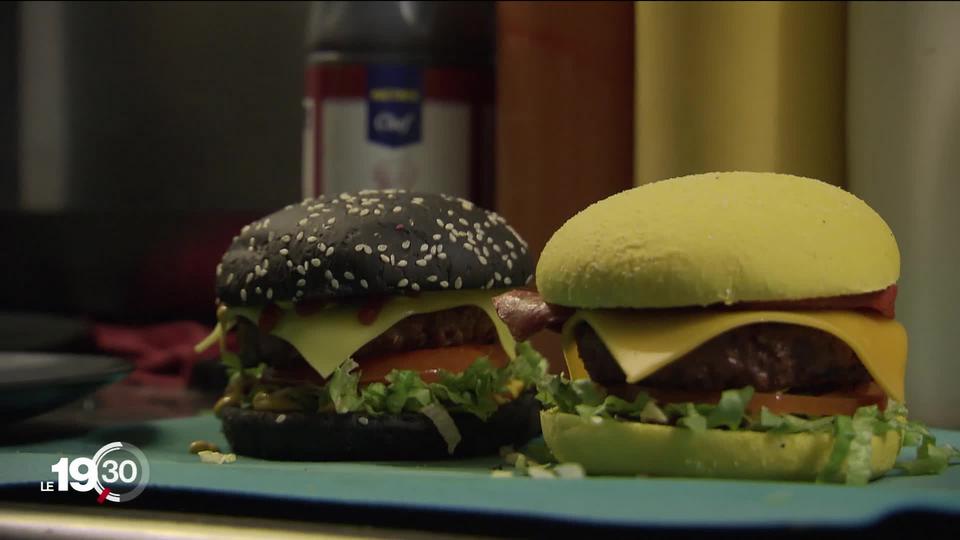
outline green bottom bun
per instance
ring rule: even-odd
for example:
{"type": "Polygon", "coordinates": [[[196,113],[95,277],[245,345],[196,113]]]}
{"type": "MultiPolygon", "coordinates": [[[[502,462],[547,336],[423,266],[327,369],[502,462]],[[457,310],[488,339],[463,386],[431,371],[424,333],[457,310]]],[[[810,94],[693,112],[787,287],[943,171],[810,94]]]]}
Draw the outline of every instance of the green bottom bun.
{"type": "MultiPolygon", "coordinates": [[[[748,431],[709,430],[698,433],[685,428],[599,418],[588,418],[552,411],[542,411],[541,424],[545,442],[559,462],[578,462],[590,475],[637,475],[772,480],[813,481],[828,459],[833,446],[834,437],[827,433],[776,434],[748,431]]],[[[900,435],[892,431],[882,437],[874,436],[872,441],[871,478],[882,476],[893,467],[901,446],[900,435]]]]}

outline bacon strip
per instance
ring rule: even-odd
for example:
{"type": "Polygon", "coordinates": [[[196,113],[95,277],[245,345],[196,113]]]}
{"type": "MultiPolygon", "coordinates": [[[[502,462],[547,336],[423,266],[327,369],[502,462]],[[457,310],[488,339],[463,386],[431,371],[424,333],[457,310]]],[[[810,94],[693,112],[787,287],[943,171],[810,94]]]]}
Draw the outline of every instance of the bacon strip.
{"type": "MultiPolygon", "coordinates": [[[[493,299],[497,313],[509,328],[516,340],[523,340],[545,329],[559,330],[563,324],[573,313],[575,309],[546,303],[536,291],[518,289],[501,294],[493,299]]],[[[676,308],[683,309],[758,310],[811,310],[824,309],[847,310],[859,309],[871,311],[888,318],[894,318],[895,314],[894,306],[897,293],[897,285],[892,285],[882,290],[868,293],[830,297],[794,300],[742,302],[728,306],[714,305],[703,308],[676,308]]]]}
{"type": "Polygon", "coordinates": [[[508,327],[515,339],[522,341],[544,329],[548,328],[559,331],[565,321],[574,313],[575,309],[547,304],[537,292],[523,289],[516,289],[497,296],[493,300],[496,311],[500,317],[508,327]]]}

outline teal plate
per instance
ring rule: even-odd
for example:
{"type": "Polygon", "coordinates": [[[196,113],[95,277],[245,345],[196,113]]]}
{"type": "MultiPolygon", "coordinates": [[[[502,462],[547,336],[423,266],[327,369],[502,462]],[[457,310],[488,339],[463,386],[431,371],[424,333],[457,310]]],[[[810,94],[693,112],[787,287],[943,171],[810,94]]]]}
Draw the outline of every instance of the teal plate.
{"type": "MultiPolygon", "coordinates": [[[[137,445],[147,456],[151,469],[149,490],[243,496],[318,505],[381,507],[403,510],[464,513],[616,527],[866,527],[898,512],[915,511],[944,513],[960,517],[960,466],[954,465],[941,475],[914,477],[892,474],[863,487],[795,483],[653,478],[596,477],[570,480],[492,477],[491,470],[499,465],[498,459],[419,463],[305,463],[264,461],[240,456],[236,462],[222,465],[205,464],[186,451],[191,440],[205,439],[227,448],[214,417],[207,415],[94,431],[80,437],[15,446],[0,446],[0,488],[22,487],[34,491],[41,481],[56,479],[50,468],[61,456],[90,457],[106,442],[121,441],[137,445]]],[[[960,432],[935,430],[939,440],[960,446],[960,432]]],[[[49,498],[64,495],[51,492],[49,498]]]]}

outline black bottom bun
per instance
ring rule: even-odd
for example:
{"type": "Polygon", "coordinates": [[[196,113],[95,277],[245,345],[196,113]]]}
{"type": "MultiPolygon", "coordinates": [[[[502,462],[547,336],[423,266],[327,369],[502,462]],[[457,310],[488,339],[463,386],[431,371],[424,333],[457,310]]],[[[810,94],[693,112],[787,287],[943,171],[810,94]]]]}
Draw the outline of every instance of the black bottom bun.
{"type": "Polygon", "coordinates": [[[223,431],[235,454],[271,460],[306,461],[359,461],[424,460],[497,454],[499,448],[505,445],[519,446],[540,434],[540,404],[529,391],[501,408],[485,422],[470,413],[455,413],[451,414],[463,437],[452,455],[448,452],[447,445],[432,422],[418,412],[375,416],[358,413],[336,414],[307,414],[299,412],[280,413],[228,407],[221,411],[223,431]]]}

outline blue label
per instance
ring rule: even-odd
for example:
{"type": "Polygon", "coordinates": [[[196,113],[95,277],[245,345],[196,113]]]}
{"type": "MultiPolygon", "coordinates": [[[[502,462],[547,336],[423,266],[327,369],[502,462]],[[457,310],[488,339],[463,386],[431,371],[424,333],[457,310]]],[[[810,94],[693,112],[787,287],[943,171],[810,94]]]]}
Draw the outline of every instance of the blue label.
{"type": "Polygon", "coordinates": [[[421,133],[422,74],[420,68],[403,65],[372,65],[368,67],[367,88],[368,137],[370,141],[393,147],[398,147],[421,141],[421,133]]]}

